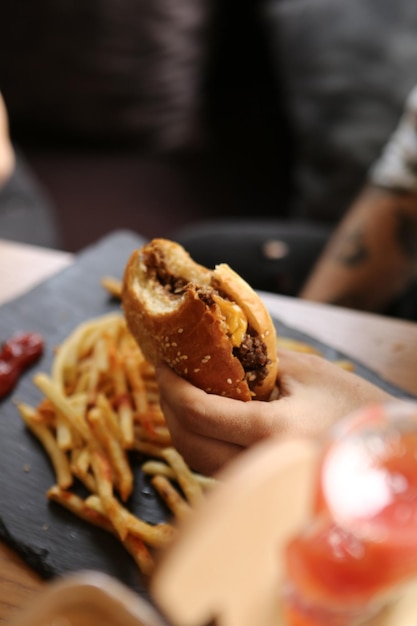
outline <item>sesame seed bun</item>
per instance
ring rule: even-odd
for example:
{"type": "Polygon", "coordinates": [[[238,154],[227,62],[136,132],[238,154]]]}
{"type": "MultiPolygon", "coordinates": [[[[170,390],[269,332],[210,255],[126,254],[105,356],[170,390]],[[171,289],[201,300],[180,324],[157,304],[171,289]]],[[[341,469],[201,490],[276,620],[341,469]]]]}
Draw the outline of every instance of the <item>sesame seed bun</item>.
{"type": "Polygon", "coordinates": [[[165,239],[155,239],[132,253],[124,273],[122,296],[123,309],[129,329],[139,345],[147,360],[154,364],[163,360],[180,375],[207,392],[247,401],[253,399],[268,400],[275,387],[277,372],[276,333],[270,316],[260,297],[243,279],[226,264],[217,265],[214,271],[197,264],[179,244],[165,239]]]}

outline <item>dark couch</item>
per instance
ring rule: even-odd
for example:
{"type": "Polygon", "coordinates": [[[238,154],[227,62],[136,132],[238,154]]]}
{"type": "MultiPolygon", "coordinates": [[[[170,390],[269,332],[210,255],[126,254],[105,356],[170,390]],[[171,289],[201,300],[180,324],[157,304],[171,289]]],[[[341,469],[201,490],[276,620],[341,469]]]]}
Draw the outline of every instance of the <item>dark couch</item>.
{"type": "Polygon", "coordinates": [[[3,7],[0,28],[0,86],[9,109],[13,136],[56,208],[62,248],[74,252],[115,228],[131,228],[147,237],[176,235],[184,226],[215,218],[240,219],[310,219],[333,227],[362,185],[368,168],[398,120],[404,100],[417,75],[417,17],[413,0],[244,0],[100,0],[38,0],[33,3],[17,0],[3,7]]]}

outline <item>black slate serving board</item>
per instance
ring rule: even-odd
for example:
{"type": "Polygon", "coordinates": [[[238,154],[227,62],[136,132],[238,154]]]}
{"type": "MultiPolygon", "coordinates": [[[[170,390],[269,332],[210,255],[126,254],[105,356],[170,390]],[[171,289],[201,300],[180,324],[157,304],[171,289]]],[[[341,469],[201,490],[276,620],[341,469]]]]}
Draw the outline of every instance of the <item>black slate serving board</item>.
{"type": "MultiPolygon", "coordinates": [[[[44,493],[54,482],[54,475],[44,451],[22,422],[15,405],[16,399],[36,406],[41,396],[31,381],[35,371],[50,371],[54,348],[82,321],[120,308],[120,303],[110,298],[100,284],[100,279],[106,274],[120,278],[131,251],[144,243],[143,239],[128,231],[116,231],[79,254],[72,265],[19,298],[0,307],[0,342],[17,331],[37,331],[45,338],[46,348],[42,359],[24,375],[11,395],[0,402],[0,537],[18,552],[27,563],[47,579],[61,574],[88,569],[98,570],[115,577],[141,593],[147,595],[136,566],[116,539],[105,532],[90,526],[55,504],[47,501],[44,493]]],[[[168,513],[140,471],[138,458],[135,473],[136,488],[129,504],[133,511],[153,524],[168,518],[168,513]]],[[[276,328],[281,335],[309,342],[331,359],[350,358],[328,346],[275,320],[276,328]]],[[[410,397],[407,393],[382,380],[373,372],[361,364],[354,361],[357,373],[377,384],[398,397],[410,397]]]]}

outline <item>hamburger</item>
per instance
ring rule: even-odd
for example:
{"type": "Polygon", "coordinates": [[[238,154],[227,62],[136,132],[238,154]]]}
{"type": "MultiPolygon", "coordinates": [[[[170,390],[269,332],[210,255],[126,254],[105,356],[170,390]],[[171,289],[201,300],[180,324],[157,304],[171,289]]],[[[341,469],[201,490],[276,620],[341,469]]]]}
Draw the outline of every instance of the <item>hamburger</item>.
{"type": "Polygon", "coordinates": [[[165,362],[178,374],[206,392],[241,400],[268,400],[275,389],[277,373],[276,332],[271,318],[262,300],[249,284],[226,264],[220,264],[211,270],[195,262],[180,244],[158,237],[132,253],[127,263],[123,277],[122,304],[128,327],[149,363],[165,362]]]}

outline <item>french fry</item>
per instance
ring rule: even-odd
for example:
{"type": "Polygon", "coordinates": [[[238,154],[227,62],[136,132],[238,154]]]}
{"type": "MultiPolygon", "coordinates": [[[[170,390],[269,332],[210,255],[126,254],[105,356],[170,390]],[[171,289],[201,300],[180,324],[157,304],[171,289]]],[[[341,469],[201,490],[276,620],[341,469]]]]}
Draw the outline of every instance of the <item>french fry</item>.
{"type": "Polygon", "coordinates": [[[95,398],[98,390],[100,374],[108,369],[106,342],[104,337],[100,337],[94,345],[89,369],[88,388],[88,398],[89,404],[95,403],[95,398]]]}
{"type": "Polygon", "coordinates": [[[145,389],[145,384],[143,379],[137,366],[137,361],[131,357],[125,360],[124,365],[125,374],[130,386],[135,409],[136,416],[140,423],[152,433],[152,422],[149,421],[148,416],[148,401],[145,389]]]}
{"type": "MultiPolygon", "coordinates": [[[[118,525],[124,529],[122,540],[124,541],[129,534],[141,538],[146,544],[156,548],[161,548],[167,546],[171,541],[175,532],[174,527],[170,524],[164,523],[153,525],[146,522],[136,517],[119,503],[116,502],[112,504],[117,509],[117,513],[112,512],[118,521],[118,525]]],[[[87,500],[89,506],[93,507],[97,512],[105,514],[107,513],[105,505],[101,497],[97,498],[90,496],[87,500]]],[[[116,528],[117,531],[120,537],[119,530],[116,528]]]]}
{"type": "Polygon", "coordinates": [[[130,529],[123,508],[119,501],[112,495],[110,496],[106,494],[100,494],[100,498],[106,515],[114,527],[121,541],[125,541],[130,529]]]}
{"type": "Polygon", "coordinates": [[[122,285],[121,281],[111,276],[104,276],[101,281],[101,286],[108,291],[110,295],[119,299],[121,298],[122,290],[122,285]]]}
{"type": "Polygon", "coordinates": [[[190,469],[187,465],[182,457],[175,448],[171,447],[169,448],[165,448],[162,452],[162,456],[169,464],[173,470],[176,476],[176,478],[187,499],[191,505],[197,505],[201,500],[203,496],[203,492],[200,485],[190,469]]]}
{"type": "Polygon", "coordinates": [[[124,448],[130,448],[133,446],[134,434],[133,422],[134,424],[132,402],[129,394],[127,382],[124,369],[115,350],[112,356],[112,375],[115,389],[116,403],[116,408],[119,416],[122,440],[124,448]]]}
{"type": "Polygon", "coordinates": [[[40,402],[36,408],[37,417],[46,425],[53,427],[57,426],[56,425],[56,410],[52,403],[46,398],[43,398],[40,402]]]}
{"type": "Polygon", "coordinates": [[[108,427],[111,431],[113,435],[117,439],[122,442],[123,441],[122,436],[118,415],[113,409],[108,399],[103,392],[97,395],[96,405],[100,409],[108,427]]]}
{"type": "Polygon", "coordinates": [[[132,391],[132,396],[135,408],[136,415],[138,416],[140,421],[142,416],[146,416],[148,409],[148,402],[145,391],[145,385],[136,367],[136,363],[131,358],[124,363],[126,376],[132,391]]]}
{"type": "Polygon", "coordinates": [[[163,523],[152,525],[136,517],[131,513],[120,506],[121,511],[121,515],[124,519],[129,533],[139,537],[147,544],[155,548],[163,548],[170,544],[175,533],[175,529],[171,524],[163,523]]]}
{"type": "Polygon", "coordinates": [[[74,476],[80,480],[89,491],[93,493],[97,493],[97,485],[94,476],[90,471],[91,463],[90,451],[87,446],[83,448],[74,448],[71,452],[71,470],[74,476]]]}
{"type": "Polygon", "coordinates": [[[43,373],[39,373],[34,376],[34,383],[51,401],[55,405],[59,411],[82,437],[87,442],[89,438],[89,431],[85,421],[81,414],[77,413],[50,377],[43,373]]]}
{"type": "Polygon", "coordinates": [[[87,416],[87,420],[97,440],[106,452],[111,464],[116,486],[123,501],[126,501],[131,494],[133,486],[133,475],[125,451],[122,447],[118,438],[114,436],[110,428],[108,427],[103,414],[97,406],[88,412],[87,416]]]}
{"type": "Polygon", "coordinates": [[[321,351],[316,348],[310,344],[306,342],[290,338],[279,336],[277,339],[277,348],[283,348],[294,351],[314,354],[321,355],[321,351]]]}
{"type": "Polygon", "coordinates": [[[113,482],[112,469],[107,458],[101,449],[99,449],[98,445],[94,443],[95,444],[90,444],[91,465],[97,484],[97,491],[101,499],[111,498],[113,495],[113,482]]]}
{"type": "Polygon", "coordinates": [[[154,365],[153,365],[144,359],[141,363],[141,372],[143,377],[147,384],[148,386],[148,384],[157,388],[157,386],[155,378],[155,369],[154,365]]]}
{"type": "Polygon", "coordinates": [[[133,449],[141,453],[151,457],[155,457],[160,459],[165,457],[163,457],[164,447],[160,446],[155,443],[146,442],[136,438],[133,445],[133,449]]]}
{"type": "Polygon", "coordinates": [[[189,515],[191,508],[188,503],[173,486],[169,480],[164,475],[156,475],[151,479],[151,483],[159,494],[165,503],[177,519],[181,520],[185,518],[189,515]]]}
{"type": "Polygon", "coordinates": [[[64,452],[60,449],[50,428],[38,421],[36,411],[31,407],[23,403],[18,403],[18,409],[25,423],[29,429],[42,444],[48,455],[53,466],[59,486],[64,489],[70,487],[73,483],[73,479],[68,460],[64,452]]]}
{"type": "Polygon", "coordinates": [[[92,493],[97,493],[97,486],[95,478],[93,474],[88,471],[84,472],[75,466],[72,470],[73,475],[92,493]]]}
{"type": "Polygon", "coordinates": [[[158,426],[166,426],[165,418],[159,405],[160,404],[149,399],[148,412],[147,416],[149,421],[153,423],[153,429],[158,426]]]}
{"type": "Polygon", "coordinates": [[[76,468],[81,474],[85,473],[89,471],[91,461],[89,448],[87,446],[82,448],[73,448],[71,451],[71,468],[73,472],[76,468]]]}
{"type": "Polygon", "coordinates": [[[137,564],[141,572],[146,576],[150,576],[153,574],[155,567],[155,562],[151,554],[144,541],[139,537],[129,533],[123,541],[123,544],[137,564]]]}
{"type": "Polygon", "coordinates": [[[56,438],[58,447],[63,451],[67,451],[72,449],[74,445],[74,434],[71,429],[69,425],[67,420],[63,417],[61,413],[57,412],[56,415],[56,438]]]}
{"type": "Polygon", "coordinates": [[[335,364],[343,369],[347,371],[354,372],[355,368],[354,364],[350,361],[345,359],[338,359],[340,360],[335,360],[334,363],[335,364]]]}
{"type": "Polygon", "coordinates": [[[136,425],[134,430],[135,434],[135,439],[143,441],[148,441],[164,447],[168,447],[172,446],[171,436],[168,429],[165,425],[161,425],[153,426],[152,431],[146,428],[141,425],[136,425]]]}
{"type": "MultiPolygon", "coordinates": [[[[144,462],[141,467],[142,471],[146,474],[152,476],[160,475],[173,480],[177,479],[174,470],[170,466],[163,462],[152,460],[144,462]]],[[[204,490],[210,489],[217,485],[217,479],[194,472],[193,473],[194,477],[204,490]]]]}
{"type": "Polygon", "coordinates": [[[108,518],[122,541],[127,537],[128,530],[125,518],[121,506],[113,494],[112,470],[107,458],[101,450],[97,446],[93,446],[91,452],[91,462],[93,471],[97,486],[97,491],[102,504],[104,513],[108,518]]]}
{"type": "Polygon", "coordinates": [[[56,485],[53,485],[47,492],[47,498],[58,503],[79,517],[92,524],[110,532],[113,532],[113,527],[107,518],[103,513],[88,506],[87,502],[75,494],[63,489],[56,485]]]}

